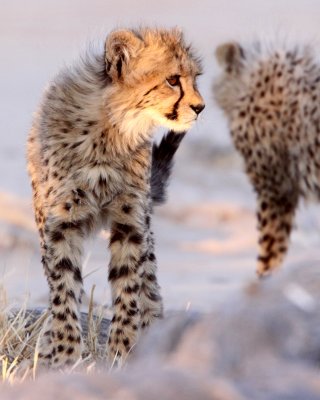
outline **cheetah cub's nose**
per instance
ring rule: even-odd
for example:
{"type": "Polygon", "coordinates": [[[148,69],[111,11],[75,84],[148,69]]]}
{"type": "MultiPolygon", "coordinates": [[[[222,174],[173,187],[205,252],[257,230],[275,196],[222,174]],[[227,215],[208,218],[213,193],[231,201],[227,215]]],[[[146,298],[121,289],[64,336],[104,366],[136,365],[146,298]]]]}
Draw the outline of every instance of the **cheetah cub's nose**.
{"type": "Polygon", "coordinates": [[[195,112],[198,116],[205,107],[205,104],[199,104],[197,105],[192,105],[190,106],[194,112],[195,112]]]}

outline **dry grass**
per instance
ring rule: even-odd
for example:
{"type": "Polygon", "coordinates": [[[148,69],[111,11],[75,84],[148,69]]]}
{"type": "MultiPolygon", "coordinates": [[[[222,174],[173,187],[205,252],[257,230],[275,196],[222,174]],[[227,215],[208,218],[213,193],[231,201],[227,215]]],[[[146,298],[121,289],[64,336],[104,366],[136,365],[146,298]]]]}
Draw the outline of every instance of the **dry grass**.
{"type": "MultiPolygon", "coordinates": [[[[11,306],[8,301],[5,288],[0,284],[0,381],[11,383],[21,382],[28,378],[35,379],[40,370],[38,362],[38,350],[41,336],[43,335],[50,314],[45,310],[42,312],[38,311],[34,312],[27,307],[27,301],[18,309],[11,306]]],[[[82,314],[82,325],[85,326],[84,339],[84,349],[82,357],[75,365],[70,368],[70,371],[86,369],[88,373],[98,368],[99,363],[106,360],[106,347],[105,342],[106,334],[102,338],[100,333],[105,315],[105,308],[94,306],[94,287],[92,288],[89,304],[88,314],[82,314]]]]}

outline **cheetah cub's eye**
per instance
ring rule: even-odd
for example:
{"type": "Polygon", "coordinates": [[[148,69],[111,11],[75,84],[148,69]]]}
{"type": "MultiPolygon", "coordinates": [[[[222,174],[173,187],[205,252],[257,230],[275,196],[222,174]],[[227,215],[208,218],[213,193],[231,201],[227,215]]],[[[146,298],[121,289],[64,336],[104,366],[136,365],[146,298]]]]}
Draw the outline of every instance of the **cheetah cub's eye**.
{"type": "Polygon", "coordinates": [[[167,79],[167,83],[172,87],[177,86],[179,83],[180,79],[179,75],[174,75],[168,78],[167,79]]]}

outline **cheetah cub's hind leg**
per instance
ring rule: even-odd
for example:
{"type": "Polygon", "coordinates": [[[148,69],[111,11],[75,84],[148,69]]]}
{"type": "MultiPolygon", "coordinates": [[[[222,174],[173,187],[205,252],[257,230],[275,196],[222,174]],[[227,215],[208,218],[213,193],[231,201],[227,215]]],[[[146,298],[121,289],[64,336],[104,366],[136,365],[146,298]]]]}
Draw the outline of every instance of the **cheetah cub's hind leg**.
{"type": "Polygon", "coordinates": [[[290,234],[297,202],[297,198],[295,194],[284,195],[278,198],[274,197],[269,193],[263,192],[258,194],[258,208],[257,212],[259,236],[259,252],[257,264],[257,273],[259,277],[268,276],[272,271],[280,266],[288,249],[290,234]]]}
{"type": "Polygon", "coordinates": [[[288,156],[287,152],[274,148],[267,151],[256,146],[248,154],[246,158],[246,169],[257,195],[257,216],[259,236],[259,251],[257,265],[257,274],[261,277],[269,275],[272,271],[280,266],[288,249],[291,230],[296,208],[298,203],[299,193],[296,183],[292,180],[287,172],[286,168],[288,156]]]}
{"type": "Polygon", "coordinates": [[[257,208],[258,238],[259,250],[257,262],[257,273],[260,278],[269,275],[272,271],[280,266],[288,249],[291,230],[296,208],[298,203],[299,192],[296,183],[292,179],[286,168],[288,164],[288,154],[286,150],[278,148],[264,149],[257,144],[246,154],[245,162],[247,173],[257,195],[257,208]]]}

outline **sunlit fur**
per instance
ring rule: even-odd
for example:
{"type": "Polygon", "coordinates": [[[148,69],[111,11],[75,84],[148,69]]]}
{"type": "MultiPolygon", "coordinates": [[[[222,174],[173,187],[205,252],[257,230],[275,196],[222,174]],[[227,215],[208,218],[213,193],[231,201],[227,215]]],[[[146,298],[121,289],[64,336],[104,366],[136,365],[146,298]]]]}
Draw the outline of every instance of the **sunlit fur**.
{"type": "Polygon", "coordinates": [[[314,50],[308,45],[291,45],[277,41],[269,44],[260,41],[244,46],[234,43],[228,43],[219,47],[216,54],[223,71],[216,80],[214,87],[215,98],[227,117],[234,144],[244,158],[247,173],[257,194],[257,214],[259,233],[259,251],[257,271],[260,276],[267,275],[281,264],[288,248],[289,238],[297,205],[301,196],[306,198],[313,197],[320,200],[320,69],[319,58],[314,50]]]}
{"type": "Polygon", "coordinates": [[[51,321],[40,350],[40,359],[56,367],[74,362],[81,354],[82,339],[79,312],[82,290],[81,264],[84,238],[101,227],[111,226],[110,246],[111,256],[109,272],[114,310],[110,331],[108,353],[111,360],[116,356],[124,358],[137,341],[139,331],[162,315],[162,301],[156,277],[156,261],[151,223],[153,200],[158,203],[164,201],[164,191],[171,168],[173,155],[180,143],[171,131],[153,154],[152,189],[150,183],[152,156],[152,136],[155,127],[162,125],[178,133],[189,128],[204,106],[195,81],[200,71],[199,63],[185,43],[179,30],[142,29],[138,31],[124,30],[112,32],[106,39],[105,50],[96,55],[87,55],[75,66],[63,70],[51,83],[45,93],[32,127],[28,142],[28,168],[32,180],[35,214],[41,240],[42,261],[50,288],[51,321]],[[179,86],[171,87],[166,80],[173,75],[179,75],[179,86]]]}

